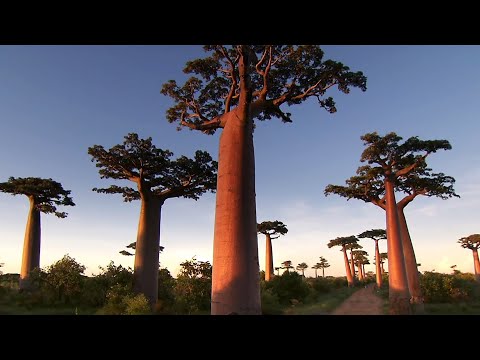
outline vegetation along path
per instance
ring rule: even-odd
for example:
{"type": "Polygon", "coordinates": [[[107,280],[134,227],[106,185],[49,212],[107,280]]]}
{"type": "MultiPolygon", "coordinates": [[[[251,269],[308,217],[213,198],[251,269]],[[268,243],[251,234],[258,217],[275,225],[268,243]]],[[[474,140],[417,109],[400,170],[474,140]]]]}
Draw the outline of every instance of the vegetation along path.
{"type": "Polygon", "coordinates": [[[331,315],[383,315],[383,300],[378,296],[374,292],[374,288],[375,284],[372,283],[354,293],[348,298],[338,307],[333,311],[332,310],[331,315]]]}

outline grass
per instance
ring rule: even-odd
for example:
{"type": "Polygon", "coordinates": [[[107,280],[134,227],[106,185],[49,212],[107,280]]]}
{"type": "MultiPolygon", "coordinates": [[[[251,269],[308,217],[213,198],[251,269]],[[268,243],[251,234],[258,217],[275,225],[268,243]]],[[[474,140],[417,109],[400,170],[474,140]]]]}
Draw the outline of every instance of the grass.
{"type": "Polygon", "coordinates": [[[472,303],[441,303],[433,304],[425,303],[425,314],[428,315],[480,315],[480,302],[474,302],[472,303]]]}
{"type": "Polygon", "coordinates": [[[330,292],[326,294],[320,295],[316,303],[312,304],[299,305],[285,309],[283,313],[285,315],[316,315],[327,314],[339,306],[339,305],[356,291],[360,288],[349,288],[345,287],[330,292]]]}
{"type": "Polygon", "coordinates": [[[0,315],[87,315],[94,314],[98,309],[75,307],[68,307],[64,306],[60,307],[48,307],[38,306],[29,308],[22,306],[10,304],[0,304],[0,315]]]}

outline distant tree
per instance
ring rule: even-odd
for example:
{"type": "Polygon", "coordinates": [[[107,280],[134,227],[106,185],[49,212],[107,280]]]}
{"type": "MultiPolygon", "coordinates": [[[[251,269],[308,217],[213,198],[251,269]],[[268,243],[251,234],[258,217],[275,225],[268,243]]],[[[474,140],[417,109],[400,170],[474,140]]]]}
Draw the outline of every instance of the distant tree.
{"type": "Polygon", "coordinates": [[[307,270],[308,266],[305,262],[301,262],[303,263],[298,264],[296,268],[296,270],[301,271],[302,273],[302,277],[305,277],[304,272],[306,268],[307,270]]]}
{"type": "MultiPolygon", "coordinates": [[[[125,256],[134,256],[134,253],[132,253],[126,250],[121,250],[119,253],[125,256]]],[[[133,242],[126,246],[126,248],[128,248],[134,250],[136,249],[136,242],[133,242]]],[[[164,249],[164,247],[163,246],[159,246],[159,253],[161,253],[164,249]]]]}
{"type": "Polygon", "coordinates": [[[473,234],[466,237],[464,237],[460,238],[457,242],[464,248],[472,250],[474,262],[474,266],[475,276],[476,281],[480,282],[480,263],[479,259],[478,250],[480,247],[480,234],[473,234]]]}
{"type": "Polygon", "coordinates": [[[358,239],[355,240],[357,241],[353,241],[346,246],[346,250],[350,250],[350,263],[352,274],[352,276],[355,283],[355,274],[356,276],[355,269],[355,263],[353,253],[354,250],[362,249],[364,247],[358,243],[358,239]]]}
{"type": "Polygon", "coordinates": [[[173,79],[163,85],[161,93],[172,98],[176,104],[166,112],[169,123],[178,122],[180,127],[186,127],[212,135],[217,129],[223,129],[219,147],[219,170],[216,208],[213,267],[212,314],[260,314],[261,310],[258,274],[258,248],[256,232],[255,171],[253,136],[254,118],[260,121],[278,118],[285,122],[291,122],[291,114],[282,110],[281,105],[298,105],[311,98],[316,99],[319,105],[331,113],[336,112],[335,103],[332,97],[325,97],[327,90],[335,86],[340,92],[349,93],[351,88],[357,87],[366,91],[366,77],[360,72],[352,72],[342,63],[324,59],[322,50],[316,45],[208,45],[203,48],[209,53],[208,57],[187,62],[184,73],[195,74],[180,87],[173,79]]]}
{"type": "Polygon", "coordinates": [[[265,276],[265,281],[270,281],[274,274],[273,263],[272,243],[271,240],[279,237],[286,234],[288,230],[286,226],[283,222],[279,221],[265,221],[257,225],[257,232],[266,235],[266,253],[265,276]]]}
{"type": "Polygon", "coordinates": [[[374,240],[375,244],[375,254],[376,276],[376,285],[378,288],[382,288],[382,273],[380,261],[380,255],[378,243],[379,240],[386,240],[386,231],[383,229],[373,229],[371,230],[365,231],[358,235],[358,238],[368,238],[374,240]]]}
{"type": "Polygon", "coordinates": [[[364,276],[363,268],[363,264],[367,262],[369,260],[365,257],[369,254],[365,251],[361,250],[354,250],[352,256],[353,259],[359,270],[358,272],[359,276],[359,280],[363,280],[364,276]]]}
{"type": "Polygon", "coordinates": [[[117,145],[106,151],[102,145],[95,145],[88,149],[88,154],[92,156],[92,162],[96,162],[101,178],[105,178],[117,180],[128,180],[136,184],[137,189],[112,185],[108,188],[93,188],[95,192],[109,194],[121,194],[126,202],[141,200],[141,209],[137,236],[134,269],[134,293],[143,293],[147,298],[152,306],[157,302],[158,287],[160,224],[161,209],[166,199],[180,197],[198,200],[200,196],[206,192],[215,190],[217,164],[206,151],[196,151],[194,159],[181,156],[175,160],[171,160],[173,153],[168,150],[157,149],[152,143],[152,138],[140,139],[136,133],[129,133],[122,144],[117,145]]]}
{"type": "MultiPolygon", "coordinates": [[[[349,198],[358,198],[373,203],[386,211],[387,246],[390,259],[389,264],[389,298],[391,314],[409,314],[413,312],[410,303],[410,294],[406,268],[399,216],[395,195],[395,188],[397,183],[411,174],[414,174],[416,169],[424,166],[426,157],[439,150],[450,150],[452,145],[446,140],[421,140],[416,137],[411,137],[401,144],[402,137],[392,132],[382,137],[375,132],[366,134],[361,137],[367,147],[362,153],[361,162],[368,162],[368,166],[358,167],[357,175],[347,180],[347,187],[341,186],[328,185],[325,190],[326,195],[333,193],[349,198]]],[[[414,276],[419,275],[414,262],[415,269],[414,276]]]]}
{"type": "Polygon", "coordinates": [[[282,267],[275,267],[275,269],[277,272],[277,276],[279,276],[279,272],[281,268],[282,267]]]}
{"type": "Polygon", "coordinates": [[[330,263],[329,265],[328,262],[325,258],[321,256],[320,258],[320,262],[318,263],[322,269],[322,277],[325,277],[325,269],[329,267],[330,267],[330,263]]]}
{"type": "Polygon", "coordinates": [[[317,270],[321,268],[321,264],[320,263],[316,263],[316,264],[311,267],[311,268],[315,270],[315,278],[319,277],[317,275],[317,270]]]}
{"type": "Polygon", "coordinates": [[[289,273],[289,269],[293,269],[294,267],[292,265],[292,261],[288,260],[286,261],[285,261],[281,263],[282,265],[281,269],[286,269],[286,272],[289,273]]]}
{"type": "Polygon", "coordinates": [[[8,193],[14,195],[24,195],[28,197],[30,205],[24,240],[23,252],[19,286],[20,290],[26,290],[31,288],[29,281],[29,275],[32,270],[40,267],[41,227],[40,213],[53,214],[60,218],[67,218],[67,213],[57,211],[57,206],[75,206],[70,195],[71,191],[63,189],[61,184],[51,179],[45,179],[32,177],[24,178],[18,178],[10,177],[8,182],[0,183],[0,192],[8,193]]]}
{"type": "MultiPolygon", "coordinates": [[[[4,263],[0,263],[0,268],[4,266],[4,263]]],[[[0,269],[0,275],[4,274],[3,273],[0,269]]]]}
{"type": "Polygon", "coordinates": [[[344,237],[337,237],[336,239],[330,240],[328,244],[327,243],[328,248],[332,248],[334,246],[340,246],[342,247],[342,251],[344,255],[344,260],[346,269],[346,273],[348,285],[350,287],[354,285],[354,282],[352,273],[351,268],[349,264],[347,253],[347,246],[353,243],[355,243],[359,240],[353,235],[352,236],[344,237]]]}
{"type": "Polygon", "coordinates": [[[380,262],[381,266],[382,274],[385,273],[384,266],[385,259],[386,260],[388,260],[388,253],[384,252],[385,253],[380,253],[380,262]]]}

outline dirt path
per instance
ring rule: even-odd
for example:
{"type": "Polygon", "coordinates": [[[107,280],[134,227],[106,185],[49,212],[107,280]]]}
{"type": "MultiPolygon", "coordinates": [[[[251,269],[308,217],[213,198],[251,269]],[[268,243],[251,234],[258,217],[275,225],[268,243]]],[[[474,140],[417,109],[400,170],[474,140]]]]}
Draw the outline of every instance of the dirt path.
{"type": "Polygon", "coordinates": [[[374,293],[374,288],[375,284],[369,284],[367,288],[363,288],[357,291],[344,301],[341,305],[331,312],[331,315],[383,315],[383,300],[374,293]]]}

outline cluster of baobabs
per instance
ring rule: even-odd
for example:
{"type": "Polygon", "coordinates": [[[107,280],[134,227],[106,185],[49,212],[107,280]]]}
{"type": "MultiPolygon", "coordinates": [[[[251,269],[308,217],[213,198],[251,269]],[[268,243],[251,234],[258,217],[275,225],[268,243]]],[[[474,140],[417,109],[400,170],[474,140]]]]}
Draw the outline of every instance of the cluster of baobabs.
{"type": "MultiPolygon", "coordinates": [[[[166,199],[180,197],[196,199],[208,190],[216,193],[212,272],[212,314],[261,314],[255,189],[254,122],[277,118],[286,123],[292,123],[291,113],[285,112],[282,106],[297,106],[310,99],[318,101],[319,106],[331,114],[337,111],[333,97],[325,96],[335,90],[348,94],[354,87],[366,92],[366,78],[361,71],[351,71],[349,67],[339,62],[324,58],[324,53],[318,45],[208,45],[203,47],[208,56],[187,62],[183,72],[192,75],[181,86],[173,79],[163,85],[161,93],[174,101],[166,114],[168,122],[207,134],[212,134],[221,129],[217,164],[205,151],[196,151],[194,159],[183,156],[173,161],[171,151],[156,148],[149,139],[141,139],[133,133],[127,135],[124,142],[107,150],[97,144],[87,150],[99,169],[100,178],[132,181],[135,187],[113,185],[107,188],[93,190],[100,193],[121,194],[125,201],[141,200],[141,210],[137,236],[134,271],[134,290],[144,294],[153,306],[157,299],[161,208],[166,199]]],[[[404,207],[418,195],[435,196],[445,199],[456,195],[453,189],[454,179],[441,173],[432,173],[426,163],[427,155],[452,148],[447,140],[421,140],[413,136],[400,145],[402,138],[393,133],[381,136],[374,132],[361,137],[366,147],[360,159],[369,165],[359,167],[356,175],[347,180],[346,186],[328,185],[324,192],[372,203],[385,210],[387,246],[389,265],[389,300],[391,314],[408,314],[412,312],[411,302],[421,302],[421,296],[416,292],[418,280],[415,257],[403,212],[404,207]],[[407,194],[397,204],[395,191],[407,194]]],[[[39,266],[40,242],[40,212],[53,213],[59,217],[66,217],[65,213],[57,212],[56,205],[74,205],[70,192],[51,179],[27,178],[11,178],[0,186],[0,191],[27,195],[30,201],[30,209],[25,238],[21,274],[22,287],[28,286],[28,275],[32,268],[39,266]]],[[[476,236],[461,240],[476,253],[479,242],[476,236]]],[[[477,255],[475,273],[480,274],[477,255]]]]}

